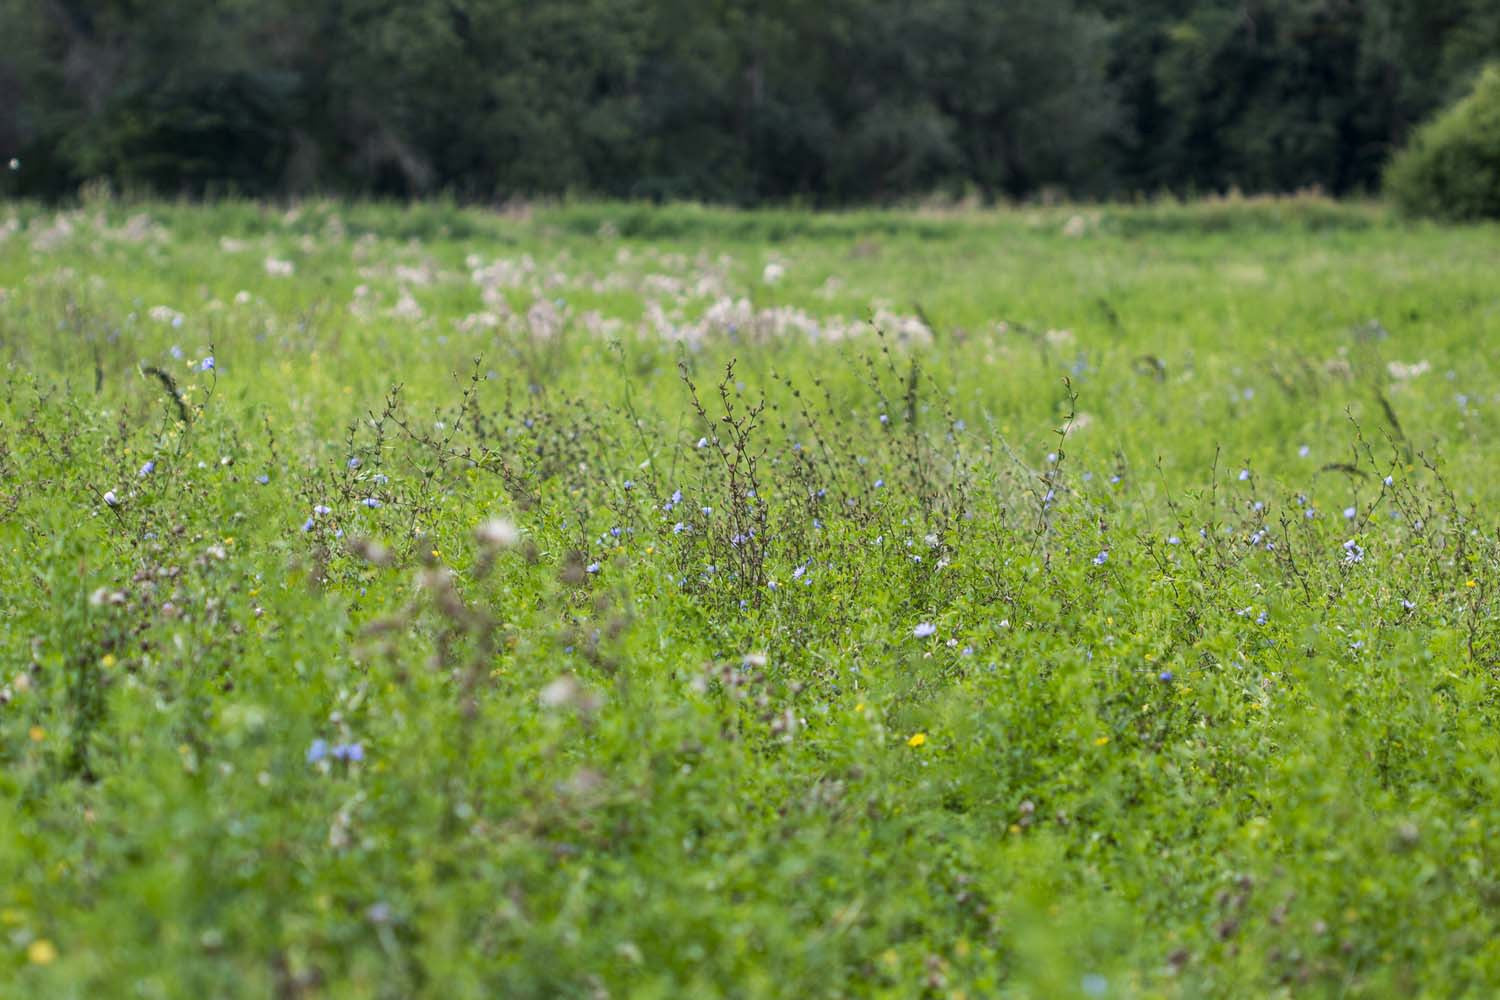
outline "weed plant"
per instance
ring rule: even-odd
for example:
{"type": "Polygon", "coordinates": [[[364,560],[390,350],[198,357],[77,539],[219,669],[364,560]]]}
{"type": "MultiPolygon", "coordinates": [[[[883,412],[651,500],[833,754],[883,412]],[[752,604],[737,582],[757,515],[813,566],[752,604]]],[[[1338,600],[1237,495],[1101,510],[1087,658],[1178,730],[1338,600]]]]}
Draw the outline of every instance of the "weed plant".
{"type": "Polygon", "coordinates": [[[1500,541],[1495,534],[1500,430],[1500,229],[1396,225],[1377,208],[1311,201],[1014,212],[809,215],[578,204],[493,214],[447,206],[123,204],[97,197],[64,213],[13,204],[0,231],[0,663],[0,994],[31,997],[780,996],[984,997],[1483,996],[1500,984],[1500,541]]]}

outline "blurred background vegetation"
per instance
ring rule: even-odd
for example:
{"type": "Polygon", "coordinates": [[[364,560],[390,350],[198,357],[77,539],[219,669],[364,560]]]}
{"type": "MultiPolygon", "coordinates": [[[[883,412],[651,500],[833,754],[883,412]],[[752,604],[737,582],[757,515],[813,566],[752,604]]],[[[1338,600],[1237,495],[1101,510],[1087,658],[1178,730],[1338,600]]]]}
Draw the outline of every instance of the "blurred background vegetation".
{"type": "Polygon", "coordinates": [[[1337,196],[1375,191],[1386,163],[1422,120],[1461,98],[1500,50],[1500,2],[1489,0],[827,0],[0,0],[0,154],[20,161],[0,183],[12,195],[57,197],[99,178],[122,190],[174,195],[293,195],[310,193],[498,199],[569,193],[612,197],[833,205],[935,194],[1005,198],[1321,189],[1337,196]]]}

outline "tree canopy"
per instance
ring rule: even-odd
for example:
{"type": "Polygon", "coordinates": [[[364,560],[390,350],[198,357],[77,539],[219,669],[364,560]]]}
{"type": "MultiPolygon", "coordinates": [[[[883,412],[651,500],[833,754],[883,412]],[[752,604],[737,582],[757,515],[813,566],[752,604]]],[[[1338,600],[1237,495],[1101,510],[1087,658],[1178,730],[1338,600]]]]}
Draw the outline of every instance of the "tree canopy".
{"type": "Polygon", "coordinates": [[[1500,53],[1500,4],[1488,0],[825,0],[0,0],[0,154],[21,160],[6,182],[11,192],[55,197],[94,177],[158,193],[279,195],[315,192],[409,196],[440,192],[477,200],[562,193],[747,202],[796,199],[816,205],[880,200],[938,191],[1018,198],[1052,190],[1085,197],[1140,192],[1280,191],[1316,186],[1337,194],[1371,189],[1416,122],[1467,91],[1484,60],[1500,53]]]}

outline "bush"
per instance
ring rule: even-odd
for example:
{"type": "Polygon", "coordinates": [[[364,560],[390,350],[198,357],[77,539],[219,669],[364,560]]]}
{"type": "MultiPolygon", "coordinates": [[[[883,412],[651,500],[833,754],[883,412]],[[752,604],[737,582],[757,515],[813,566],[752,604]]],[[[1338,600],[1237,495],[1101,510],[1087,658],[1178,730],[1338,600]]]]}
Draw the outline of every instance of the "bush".
{"type": "Polygon", "coordinates": [[[1419,130],[1410,144],[1394,158],[1386,173],[1385,188],[1400,209],[1410,214],[1454,220],[1500,217],[1500,65],[1491,65],[1481,74],[1472,92],[1419,130]]]}

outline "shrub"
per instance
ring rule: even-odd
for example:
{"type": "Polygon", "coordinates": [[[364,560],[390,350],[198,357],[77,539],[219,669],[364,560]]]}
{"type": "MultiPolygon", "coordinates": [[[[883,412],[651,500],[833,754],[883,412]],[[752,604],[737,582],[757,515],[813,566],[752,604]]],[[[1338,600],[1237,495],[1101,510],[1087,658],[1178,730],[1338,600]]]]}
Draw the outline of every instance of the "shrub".
{"type": "Polygon", "coordinates": [[[1386,172],[1385,189],[1401,210],[1410,214],[1452,219],[1500,218],[1500,64],[1489,66],[1480,76],[1471,93],[1421,128],[1408,146],[1395,157],[1386,172]]]}

